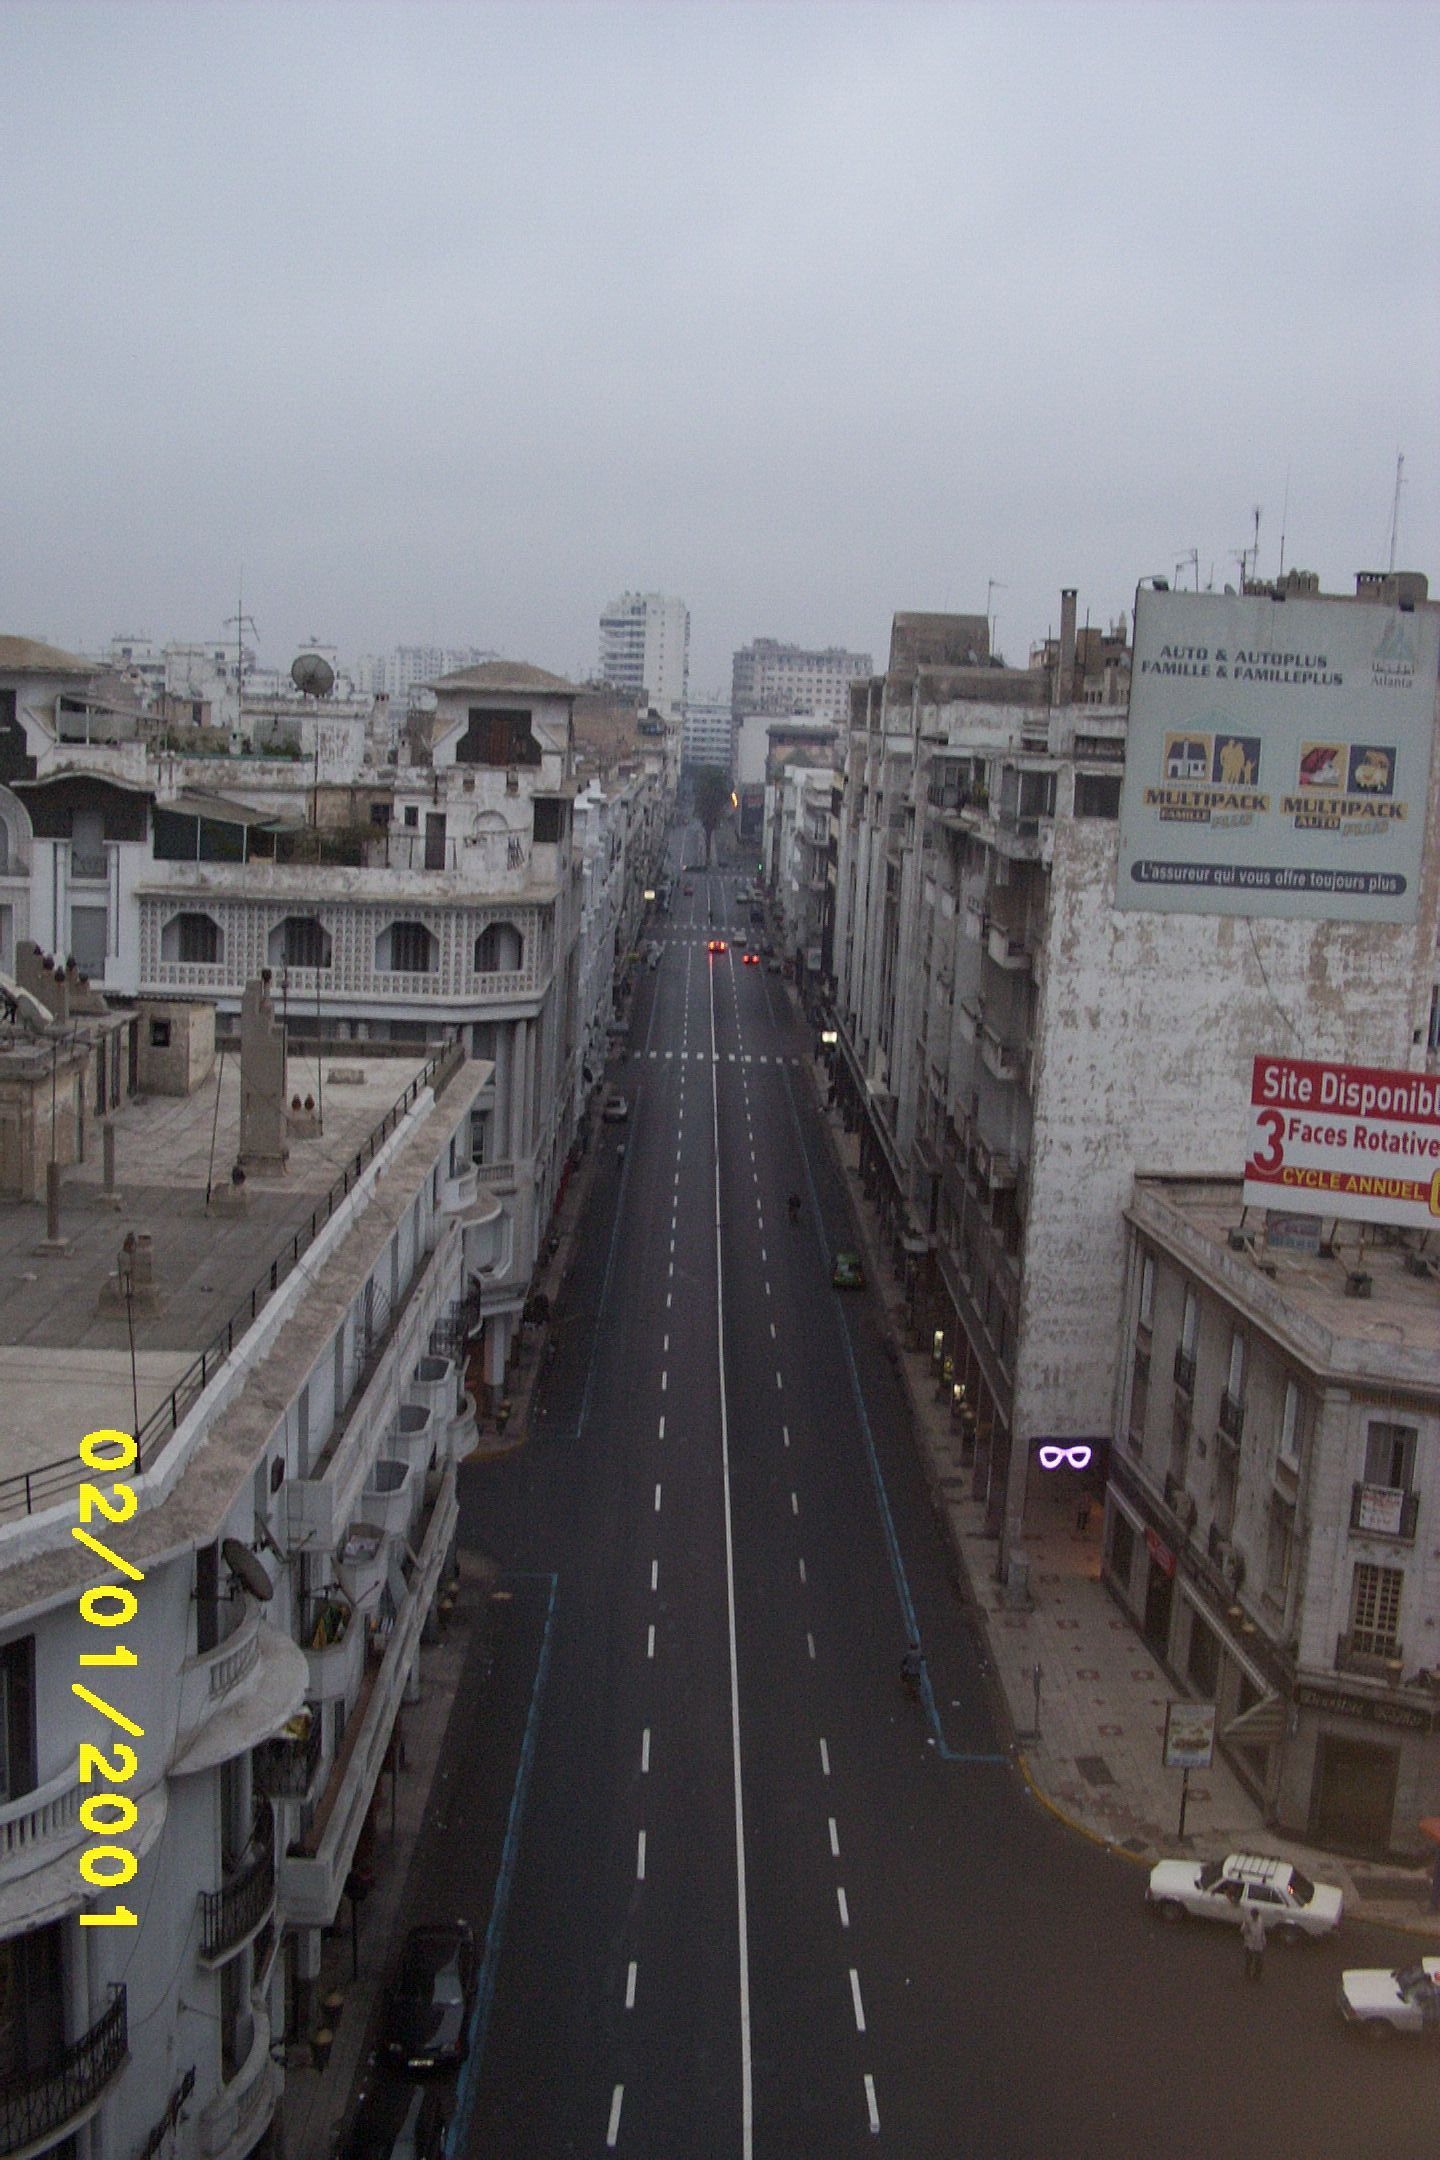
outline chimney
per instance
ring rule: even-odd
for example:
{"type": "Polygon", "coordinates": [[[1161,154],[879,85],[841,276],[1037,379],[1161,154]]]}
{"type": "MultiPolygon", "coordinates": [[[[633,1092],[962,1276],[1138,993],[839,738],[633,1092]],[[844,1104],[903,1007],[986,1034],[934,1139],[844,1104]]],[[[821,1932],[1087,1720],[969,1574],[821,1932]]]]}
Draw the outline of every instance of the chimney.
{"type": "Polygon", "coordinates": [[[1059,647],[1059,661],[1054,701],[1057,705],[1066,706],[1073,701],[1076,642],[1077,588],[1061,588],[1061,621],[1059,647]]]}

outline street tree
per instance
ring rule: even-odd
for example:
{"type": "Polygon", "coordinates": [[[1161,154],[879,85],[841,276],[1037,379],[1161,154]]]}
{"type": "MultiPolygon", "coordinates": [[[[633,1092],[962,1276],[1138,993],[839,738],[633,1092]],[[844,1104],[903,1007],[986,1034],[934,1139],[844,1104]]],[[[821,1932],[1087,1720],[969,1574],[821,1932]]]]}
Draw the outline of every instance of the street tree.
{"type": "Polygon", "coordinates": [[[726,809],[730,806],[731,792],[729,781],[719,767],[703,766],[696,772],[693,785],[694,815],[701,824],[706,837],[706,868],[711,864],[714,831],[726,809]]]}

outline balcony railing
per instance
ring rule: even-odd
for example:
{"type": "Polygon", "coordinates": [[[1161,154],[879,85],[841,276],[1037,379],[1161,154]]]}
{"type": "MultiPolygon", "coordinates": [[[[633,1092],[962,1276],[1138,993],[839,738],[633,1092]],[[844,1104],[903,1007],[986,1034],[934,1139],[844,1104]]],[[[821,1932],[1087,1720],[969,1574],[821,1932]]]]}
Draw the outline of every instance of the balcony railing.
{"type": "Polygon", "coordinates": [[[1173,1375],[1176,1388],[1189,1397],[1193,1397],[1195,1381],[1195,1357],[1181,1348],[1177,1348],[1174,1360],[1173,1375]]]}
{"type": "Polygon", "coordinates": [[[266,1798],[303,1799],[311,1788],[320,1762],[322,1738],[322,1719],[316,1709],[309,1714],[307,1730],[302,1738],[281,1737],[265,1742],[254,1756],[254,1778],[257,1791],[266,1798]]]}
{"type": "Polygon", "coordinates": [[[1383,1679],[1393,1685],[1398,1685],[1403,1673],[1403,1653],[1401,1643],[1379,1631],[1366,1629],[1338,1635],[1335,1660],[1336,1669],[1383,1679]]]}
{"type": "Polygon", "coordinates": [[[1418,1517],[1419,1494],[1415,1492],[1356,1481],[1352,1488],[1350,1526],[1351,1532],[1408,1542],[1414,1542],[1418,1517]]]}
{"type": "Polygon", "coordinates": [[[202,1892],[199,1899],[202,1921],[202,1955],[208,1960],[217,1962],[259,1928],[273,1905],[275,1893],[275,1862],[270,1809],[263,1808],[255,1833],[259,1848],[254,1858],[216,1892],[202,1892]]]}
{"type": "Polygon", "coordinates": [[[0,2084],[0,2155],[60,2137],[67,2126],[91,2111],[127,2058],[126,1988],[116,1984],[109,2007],[85,2035],[33,2071],[19,2073],[0,2084]]]}
{"type": "Polygon", "coordinates": [[[73,879],[105,881],[108,875],[108,862],[104,852],[97,854],[72,848],[70,855],[70,874],[73,879]]]}

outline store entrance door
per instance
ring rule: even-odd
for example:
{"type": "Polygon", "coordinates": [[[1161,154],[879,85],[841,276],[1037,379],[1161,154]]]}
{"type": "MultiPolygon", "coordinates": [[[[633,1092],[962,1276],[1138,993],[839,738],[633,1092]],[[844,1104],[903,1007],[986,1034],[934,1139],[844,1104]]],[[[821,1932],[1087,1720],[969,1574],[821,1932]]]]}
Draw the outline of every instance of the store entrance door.
{"type": "Polygon", "coordinates": [[[1324,1734],[1319,1740],[1312,1804],[1312,1833],[1320,1843],[1358,1853],[1382,1856],[1389,1850],[1399,1767],[1399,1750],[1324,1734]]]}

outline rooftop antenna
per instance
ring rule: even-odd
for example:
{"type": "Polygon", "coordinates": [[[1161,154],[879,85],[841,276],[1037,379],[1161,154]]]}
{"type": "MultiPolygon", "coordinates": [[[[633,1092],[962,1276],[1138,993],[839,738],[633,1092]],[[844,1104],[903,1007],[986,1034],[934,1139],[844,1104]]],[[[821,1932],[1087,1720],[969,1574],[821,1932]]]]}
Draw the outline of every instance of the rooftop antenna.
{"type": "Polygon", "coordinates": [[[1180,574],[1186,567],[1191,568],[1194,576],[1196,592],[1200,591],[1198,549],[1193,547],[1188,552],[1178,557],[1175,563],[1176,590],[1180,590],[1180,574]]]}
{"type": "Polygon", "coordinates": [[[1287,465],[1283,506],[1282,507],[1282,525],[1280,542],[1278,578],[1283,581],[1284,573],[1285,551],[1288,522],[1288,500],[1290,481],[1290,469],[1287,465]]]}
{"type": "Polygon", "coordinates": [[[1389,574],[1393,575],[1395,569],[1398,529],[1398,518],[1403,477],[1404,454],[1397,453],[1396,471],[1390,531],[1388,566],[1389,574]]]}
{"type": "Polygon", "coordinates": [[[1253,507],[1252,511],[1254,534],[1251,554],[1252,566],[1252,576],[1258,578],[1259,537],[1262,512],[1262,507],[1258,504],[1253,507]]]}
{"type": "Polygon", "coordinates": [[[246,627],[258,641],[258,632],[253,618],[245,613],[243,606],[243,564],[240,571],[236,616],[226,619],[226,627],[233,625],[236,629],[237,657],[237,730],[243,729],[243,638],[246,627]]]}
{"type": "Polygon", "coordinates": [[[986,606],[987,622],[987,634],[990,656],[994,657],[995,647],[995,625],[998,618],[992,612],[991,604],[994,591],[1008,589],[1008,585],[992,578],[987,581],[987,602],[986,606]]]}

